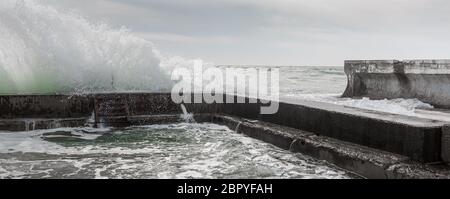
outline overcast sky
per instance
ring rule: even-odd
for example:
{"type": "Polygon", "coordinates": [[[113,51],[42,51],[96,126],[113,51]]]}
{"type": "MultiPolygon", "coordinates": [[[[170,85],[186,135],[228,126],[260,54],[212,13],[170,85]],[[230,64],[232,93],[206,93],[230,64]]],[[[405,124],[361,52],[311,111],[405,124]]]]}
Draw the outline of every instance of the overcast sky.
{"type": "Polygon", "coordinates": [[[446,0],[41,0],[64,9],[73,9],[85,16],[93,21],[104,21],[115,27],[124,26],[153,42],[164,55],[176,55],[188,58],[199,58],[219,64],[297,65],[343,65],[344,59],[365,59],[450,58],[450,1],[446,0]]]}

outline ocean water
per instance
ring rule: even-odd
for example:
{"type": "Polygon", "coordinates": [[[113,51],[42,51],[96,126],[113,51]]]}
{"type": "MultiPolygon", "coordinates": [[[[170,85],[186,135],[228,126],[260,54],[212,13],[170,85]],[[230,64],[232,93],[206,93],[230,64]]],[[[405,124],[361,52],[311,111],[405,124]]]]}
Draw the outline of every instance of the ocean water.
{"type": "Polygon", "coordinates": [[[283,97],[330,103],[333,104],[375,111],[411,116],[422,117],[421,114],[416,113],[416,109],[433,109],[432,105],[422,102],[417,99],[394,99],[372,100],[368,98],[357,99],[345,98],[341,98],[341,96],[345,90],[347,83],[347,78],[345,74],[343,66],[303,66],[297,67],[280,67],[280,96],[283,97]]]}
{"type": "Polygon", "coordinates": [[[226,127],[214,124],[179,123],[179,124],[132,127],[121,129],[68,128],[27,132],[0,133],[0,178],[146,178],[239,178],[296,178],[307,179],[311,178],[336,179],[351,178],[355,176],[335,167],[301,154],[295,154],[258,140],[234,132],[226,127]]]}
{"type": "MultiPolygon", "coordinates": [[[[263,67],[266,68],[278,68],[280,73],[279,82],[279,95],[281,99],[288,98],[329,103],[344,106],[381,112],[410,116],[427,118],[430,116],[417,113],[417,109],[425,109],[429,110],[434,108],[432,105],[422,102],[417,99],[394,99],[372,100],[365,98],[360,99],[342,98],[341,96],[345,90],[347,83],[347,78],[344,70],[344,66],[220,66],[218,67],[224,70],[227,68],[239,68],[243,69],[263,67]]],[[[437,118],[443,120],[444,118],[437,118]]]]}
{"type": "Polygon", "coordinates": [[[215,66],[222,70],[225,75],[227,68],[238,69],[242,69],[242,72],[247,76],[251,75],[251,71],[246,69],[256,69],[260,68],[277,69],[279,70],[279,91],[281,97],[300,97],[303,95],[326,95],[328,94],[339,95],[343,93],[347,84],[347,80],[343,66],[269,66],[271,65],[263,66],[240,66],[236,65],[222,66],[215,66]]]}
{"type": "Polygon", "coordinates": [[[343,93],[346,87],[347,83],[347,79],[344,70],[344,66],[290,66],[288,67],[280,67],[280,94],[287,97],[291,96],[293,97],[311,94],[330,94],[339,95],[343,93]]]}

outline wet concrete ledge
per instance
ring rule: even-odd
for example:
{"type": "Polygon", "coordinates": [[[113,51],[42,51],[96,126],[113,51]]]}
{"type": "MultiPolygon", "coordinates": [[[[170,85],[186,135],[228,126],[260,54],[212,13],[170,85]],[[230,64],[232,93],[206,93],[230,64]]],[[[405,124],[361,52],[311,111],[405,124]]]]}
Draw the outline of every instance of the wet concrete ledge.
{"type": "Polygon", "coordinates": [[[78,127],[85,126],[88,122],[88,118],[71,118],[59,119],[55,119],[47,118],[49,119],[41,118],[28,118],[6,119],[0,119],[0,131],[28,131],[46,129],[50,129],[66,127],[78,127]]]}
{"type": "Polygon", "coordinates": [[[397,60],[350,60],[345,62],[345,69],[348,79],[348,83],[347,88],[343,95],[345,97],[368,97],[372,99],[415,98],[439,108],[450,108],[450,60],[405,60],[401,61],[397,60]]]}
{"type": "Polygon", "coordinates": [[[96,101],[107,99],[119,99],[127,101],[129,110],[127,114],[131,116],[138,115],[149,115],[165,113],[169,114],[180,112],[179,105],[173,103],[170,97],[170,93],[105,93],[101,94],[69,95],[62,95],[58,94],[54,95],[0,95],[0,119],[29,118],[66,118],[89,117],[91,116],[94,110],[96,101]]]}
{"type": "Polygon", "coordinates": [[[441,179],[446,179],[450,178],[450,167],[444,164],[438,165],[427,165],[412,160],[408,157],[371,148],[323,136],[319,136],[313,133],[270,123],[231,116],[218,114],[201,114],[196,116],[196,121],[210,122],[225,125],[237,133],[241,133],[246,135],[272,144],[283,149],[308,155],[317,159],[326,161],[356,174],[364,178],[379,179],[406,179],[419,178],[432,179],[436,178],[441,179]]]}
{"type": "MultiPolygon", "coordinates": [[[[230,115],[267,122],[279,125],[315,133],[317,135],[325,136],[349,142],[406,156],[421,162],[439,162],[443,161],[441,155],[441,144],[442,128],[447,123],[439,121],[384,113],[334,105],[326,103],[314,102],[291,99],[281,99],[278,113],[271,115],[266,115],[260,114],[261,103],[253,104],[248,103],[240,104],[224,104],[217,109],[217,105],[209,105],[212,109],[206,112],[208,105],[201,104],[200,105],[194,104],[188,105],[188,110],[197,113],[218,113],[230,115]]],[[[245,98],[246,103],[250,101],[250,98],[245,98]]]]}
{"type": "MultiPolygon", "coordinates": [[[[438,121],[363,110],[324,103],[287,99],[281,99],[278,113],[271,115],[264,115],[260,114],[261,103],[250,103],[250,98],[243,98],[246,103],[238,104],[208,104],[204,103],[192,104],[186,104],[188,111],[197,114],[207,113],[212,114],[223,114],[261,121],[313,133],[319,136],[324,136],[405,156],[413,160],[426,163],[435,162],[442,162],[448,148],[441,143],[448,143],[442,139],[443,129],[446,123],[438,121]]],[[[91,120],[95,107],[99,107],[114,104],[118,106],[126,105],[125,109],[110,108],[115,111],[106,113],[97,123],[115,126],[120,126],[172,122],[180,118],[173,118],[169,120],[161,116],[181,114],[180,105],[173,103],[169,93],[112,93],[110,94],[97,94],[78,96],[48,95],[0,96],[0,130],[17,130],[32,129],[30,120],[42,121],[47,119],[49,125],[34,125],[35,128],[54,128],[53,123],[62,119],[68,124],[59,124],[68,126],[75,125],[85,125],[91,120]]],[[[241,97],[233,96],[237,99],[241,97]]]]}

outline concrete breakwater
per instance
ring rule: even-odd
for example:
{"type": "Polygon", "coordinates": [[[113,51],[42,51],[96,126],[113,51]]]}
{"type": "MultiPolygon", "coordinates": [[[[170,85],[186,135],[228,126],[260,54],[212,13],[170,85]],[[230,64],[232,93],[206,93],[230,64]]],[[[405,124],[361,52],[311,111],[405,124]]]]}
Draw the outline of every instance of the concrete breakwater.
{"type": "MultiPolygon", "coordinates": [[[[281,99],[278,113],[271,115],[260,115],[260,109],[261,103],[249,103],[250,99],[245,97],[245,103],[241,104],[186,104],[187,111],[194,113],[197,122],[211,122],[224,124],[240,132],[276,145],[282,148],[308,154],[314,157],[326,160],[339,166],[367,177],[376,178],[448,177],[446,166],[430,167],[428,163],[444,162],[445,153],[442,149],[444,127],[447,123],[438,121],[363,110],[323,103],[295,100],[281,99]],[[415,169],[415,175],[408,174],[407,169],[415,169]],[[312,140],[319,139],[323,141],[308,145],[312,140]],[[241,122],[226,122],[236,120],[241,122]],[[308,135],[307,139],[302,135],[308,135]],[[276,131],[270,130],[275,127],[276,131]]],[[[18,131],[62,127],[66,126],[99,125],[120,126],[171,123],[183,121],[179,116],[182,112],[179,105],[172,102],[170,93],[112,93],[110,94],[92,94],[80,96],[50,95],[6,96],[0,96],[0,130],[18,131]]]]}
{"type": "MultiPolygon", "coordinates": [[[[367,97],[373,99],[417,98],[422,101],[430,104],[437,108],[450,109],[450,60],[444,59],[442,60],[405,60],[401,61],[397,60],[351,60],[345,61],[345,69],[348,79],[347,87],[342,97],[349,97],[353,98],[360,97],[367,97]]],[[[443,131],[441,145],[442,154],[441,156],[446,162],[450,162],[450,140],[449,142],[450,132],[446,126],[443,131]]]]}
{"type": "Polygon", "coordinates": [[[405,60],[401,61],[395,60],[350,60],[345,62],[345,71],[348,77],[348,85],[343,95],[345,97],[368,97],[372,99],[378,99],[411,98],[415,98],[439,108],[450,108],[450,60],[405,60]]]}

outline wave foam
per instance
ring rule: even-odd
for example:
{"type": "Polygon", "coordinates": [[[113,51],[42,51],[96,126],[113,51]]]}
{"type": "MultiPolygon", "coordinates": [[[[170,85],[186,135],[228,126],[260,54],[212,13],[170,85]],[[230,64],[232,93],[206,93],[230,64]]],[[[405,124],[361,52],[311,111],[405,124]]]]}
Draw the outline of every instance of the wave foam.
{"type": "Polygon", "coordinates": [[[34,0],[1,0],[0,5],[0,93],[25,93],[119,91],[123,90],[130,91],[136,90],[157,91],[166,90],[171,87],[170,77],[160,66],[162,57],[154,47],[152,43],[135,35],[125,28],[115,29],[103,23],[93,23],[78,14],[58,10],[50,6],[43,5],[34,0]]]}
{"type": "Polygon", "coordinates": [[[376,111],[395,114],[410,116],[421,116],[415,111],[418,109],[433,109],[434,107],[417,99],[401,99],[403,98],[394,99],[372,100],[368,98],[357,99],[347,98],[340,98],[340,94],[298,94],[294,95],[287,95],[287,97],[311,101],[323,102],[328,103],[345,106],[363,109],[376,111]]]}

